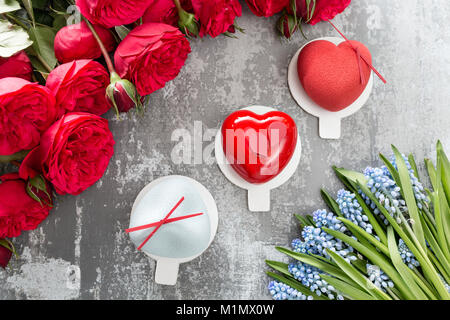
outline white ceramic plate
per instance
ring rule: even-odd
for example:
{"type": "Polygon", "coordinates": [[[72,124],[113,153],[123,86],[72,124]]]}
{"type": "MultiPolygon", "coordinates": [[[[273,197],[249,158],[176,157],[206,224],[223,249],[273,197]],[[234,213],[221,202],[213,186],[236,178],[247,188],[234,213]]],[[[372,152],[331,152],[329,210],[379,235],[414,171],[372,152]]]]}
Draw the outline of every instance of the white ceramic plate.
{"type": "MultiPolygon", "coordinates": [[[[141,190],[134,203],[132,208],[131,215],[134,213],[139,203],[148,192],[158,184],[172,177],[182,178],[187,180],[195,186],[206,206],[211,224],[210,229],[211,233],[208,247],[210,246],[217,232],[218,222],[218,210],[214,199],[209,191],[201,184],[197,181],[191,178],[183,176],[167,176],[156,179],[141,190]]],[[[170,285],[175,285],[177,280],[178,274],[179,264],[191,261],[201,255],[207,248],[205,250],[197,255],[181,259],[161,257],[145,253],[149,256],[149,257],[157,261],[155,277],[155,282],[159,284],[170,285]]]]}
{"type": "MultiPolygon", "coordinates": [[[[293,155],[287,166],[275,177],[266,183],[260,184],[254,184],[250,183],[241,177],[232,167],[227,160],[223,151],[222,140],[222,130],[220,127],[215,139],[215,155],[218,165],[225,177],[240,188],[248,190],[248,205],[250,211],[259,211],[261,212],[270,211],[270,190],[278,187],[288,181],[290,177],[294,174],[299,164],[301,156],[301,141],[299,135],[297,138],[297,144],[293,155]]],[[[260,115],[264,114],[271,111],[277,111],[276,109],[264,106],[250,106],[241,110],[248,110],[260,115]]]]}
{"type": "Polygon", "coordinates": [[[320,40],[326,40],[338,45],[346,40],[335,37],[325,37],[312,40],[299,49],[290,62],[288,73],[288,83],[292,96],[303,110],[314,116],[319,118],[319,134],[322,139],[339,139],[341,135],[341,119],[342,119],[351,115],[358,111],[367,101],[371,93],[373,86],[373,70],[371,73],[367,86],[359,98],[350,106],[338,112],[331,112],[321,107],[310,98],[305,91],[301,83],[298,75],[297,66],[298,56],[305,46],[312,42],[320,40]]]}

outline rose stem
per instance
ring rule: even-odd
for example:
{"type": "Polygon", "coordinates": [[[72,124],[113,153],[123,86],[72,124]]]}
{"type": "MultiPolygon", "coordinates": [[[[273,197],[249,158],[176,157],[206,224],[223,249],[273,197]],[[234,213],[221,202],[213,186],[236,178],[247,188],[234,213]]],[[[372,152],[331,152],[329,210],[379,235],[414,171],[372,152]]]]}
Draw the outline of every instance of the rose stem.
{"type": "Polygon", "coordinates": [[[53,68],[49,65],[48,64],[43,58],[41,55],[36,52],[36,56],[39,61],[44,67],[48,72],[52,72],[53,70],[53,68]]]}
{"type": "Polygon", "coordinates": [[[174,3],[177,8],[178,11],[184,10],[182,8],[179,0],[173,0],[174,3]]]}
{"type": "Polygon", "coordinates": [[[170,216],[176,209],[184,200],[184,197],[182,197],[178,202],[166,216],[164,219],[160,221],[156,227],[151,233],[138,248],[138,250],[142,250],[141,249],[156,232],[167,220],[170,216]]]}
{"type": "Polygon", "coordinates": [[[106,49],[101,39],[98,35],[91,23],[84,17],[83,18],[92,33],[98,44],[101,50],[103,56],[106,62],[109,72],[111,73],[115,72],[115,70],[112,62],[110,58],[109,54],[106,49]]]}
{"type": "MultiPolygon", "coordinates": [[[[183,220],[191,218],[202,215],[204,213],[198,213],[194,214],[173,218],[167,219],[164,224],[166,224],[183,220]]],[[[153,223],[137,227],[131,228],[125,230],[126,233],[129,233],[146,229],[153,227],[159,224],[160,221],[153,223]]]]}

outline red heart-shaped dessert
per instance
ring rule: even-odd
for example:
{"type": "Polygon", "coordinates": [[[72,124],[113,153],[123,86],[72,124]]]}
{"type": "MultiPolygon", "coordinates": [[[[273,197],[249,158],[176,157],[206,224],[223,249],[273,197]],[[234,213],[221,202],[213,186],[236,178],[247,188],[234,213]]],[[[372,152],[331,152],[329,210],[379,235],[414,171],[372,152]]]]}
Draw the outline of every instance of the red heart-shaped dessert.
{"type": "Polygon", "coordinates": [[[289,162],[295,150],[297,142],[297,128],[293,119],[285,113],[278,111],[273,111],[260,115],[247,110],[241,110],[233,113],[225,120],[222,126],[222,140],[223,150],[228,161],[236,172],[244,179],[249,182],[257,184],[264,183],[272,179],[280,173],[286,166],[289,162]]]}
{"type": "Polygon", "coordinates": [[[371,69],[364,60],[358,58],[357,49],[359,53],[367,62],[371,64],[372,60],[370,52],[362,43],[355,41],[350,41],[354,48],[349,43],[345,41],[337,46],[331,42],[324,40],[318,40],[310,43],[303,48],[298,57],[298,74],[303,87],[305,91],[312,100],[322,107],[330,111],[335,112],[339,111],[349,106],[358,99],[366,87],[371,73],[371,69]],[[365,81],[361,81],[361,71],[364,80],[365,81]]]}

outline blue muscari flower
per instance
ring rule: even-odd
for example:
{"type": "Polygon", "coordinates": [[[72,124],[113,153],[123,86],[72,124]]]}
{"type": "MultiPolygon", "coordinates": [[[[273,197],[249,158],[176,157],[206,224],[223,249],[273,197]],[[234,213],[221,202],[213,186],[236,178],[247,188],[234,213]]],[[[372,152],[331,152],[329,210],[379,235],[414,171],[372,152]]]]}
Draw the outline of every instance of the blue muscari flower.
{"type": "Polygon", "coordinates": [[[322,230],[321,227],[326,227],[330,229],[345,232],[347,230],[341,221],[339,221],[333,213],[329,213],[325,210],[318,210],[313,213],[313,220],[316,226],[307,226],[302,229],[302,236],[303,240],[298,239],[294,239],[291,244],[294,252],[319,255],[327,258],[331,258],[326,251],[327,249],[337,253],[348,262],[356,260],[356,256],[352,255],[353,249],[341,240],[334,237],[322,230]]]}
{"type": "Polygon", "coordinates": [[[325,227],[334,230],[342,232],[348,231],[344,225],[341,221],[337,219],[337,217],[334,213],[330,212],[327,212],[327,210],[318,210],[313,213],[313,220],[316,227],[320,228],[325,227]]]}
{"type": "MultiPolygon", "coordinates": [[[[399,188],[393,179],[387,167],[383,165],[381,168],[373,168],[369,167],[364,170],[364,174],[368,180],[367,186],[385,208],[389,212],[391,216],[394,216],[396,212],[396,206],[402,212],[407,212],[407,208],[406,203],[402,197],[399,188]]],[[[414,171],[405,155],[402,155],[408,169],[418,207],[422,209],[422,202],[428,202],[429,200],[426,196],[422,185],[415,176],[414,171]]],[[[380,212],[374,203],[359,189],[359,193],[361,194],[367,205],[369,205],[375,214],[379,216],[387,226],[388,221],[380,212]]],[[[395,157],[391,157],[390,161],[397,170],[397,167],[395,157]]],[[[400,219],[396,221],[400,223],[400,219]]]]}
{"type": "Polygon", "coordinates": [[[302,253],[307,254],[306,249],[302,240],[297,238],[292,241],[291,246],[293,250],[294,251],[298,253],[302,253]]]}
{"type": "Polygon", "coordinates": [[[374,285],[385,292],[387,287],[388,288],[393,288],[394,286],[393,282],[390,279],[379,267],[375,265],[367,264],[366,266],[369,279],[374,285]]]}
{"type": "MultiPolygon", "coordinates": [[[[392,178],[381,168],[373,168],[369,167],[364,170],[364,174],[368,180],[367,186],[372,193],[376,196],[378,200],[390,214],[392,217],[396,212],[396,207],[403,211],[406,210],[406,202],[401,198],[400,189],[392,178]]],[[[377,215],[382,219],[387,226],[388,220],[383,216],[375,204],[360,190],[359,192],[366,203],[373,211],[377,215]]]]}
{"type": "Polygon", "coordinates": [[[285,284],[284,283],[275,281],[271,281],[269,284],[268,288],[271,295],[274,300],[313,300],[313,296],[307,296],[285,284]]]}
{"type": "Polygon", "coordinates": [[[291,263],[288,268],[290,273],[300,282],[307,287],[318,296],[325,294],[329,299],[333,299],[343,300],[343,298],[336,290],[336,289],[320,277],[320,275],[325,273],[319,269],[304,263],[298,261],[294,263],[291,263]]]}
{"type": "Polygon", "coordinates": [[[343,189],[338,191],[337,198],[336,200],[342,213],[345,217],[345,218],[349,220],[363,229],[370,234],[372,234],[373,226],[368,222],[369,220],[367,216],[363,212],[361,207],[356,198],[355,194],[343,189]]]}
{"type": "Polygon", "coordinates": [[[419,267],[420,263],[416,260],[414,255],[404,242],[402,239],[399,240],[398,249],[401,257],[404,263],[407,264],[409,268],[414,269],[414,267],[419,267]]]}

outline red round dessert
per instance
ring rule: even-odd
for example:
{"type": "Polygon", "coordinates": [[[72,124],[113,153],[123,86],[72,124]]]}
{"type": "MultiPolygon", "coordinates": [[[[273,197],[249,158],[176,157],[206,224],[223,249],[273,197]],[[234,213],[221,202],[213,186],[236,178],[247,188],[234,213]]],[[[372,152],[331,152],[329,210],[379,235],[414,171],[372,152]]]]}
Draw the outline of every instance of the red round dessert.
{"type": "Polygon", "coordinates": [[[350,41],[352,45],[345,41],[338,45],[326,40],[317,40],[306,45],[299,54],[297,66],[300,80],[305,91],[312,100],[320,106],[330,111],[335,112],[339,111],[349,106],[356,101],[363,92],[367,85],[372,70],[364,60],[358,58],[357,52],[354,48],[358,49],[359,53],[368,63],[372,64],[372,58],[369,50],[361,43],[357,41],[350,41]],[[365,81],[361,81],[361,71],[364,80],[365,81]]]}

